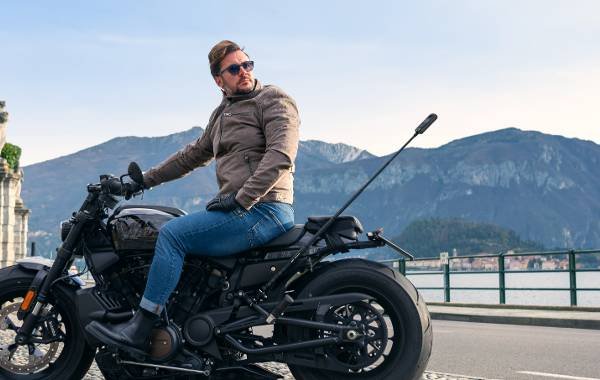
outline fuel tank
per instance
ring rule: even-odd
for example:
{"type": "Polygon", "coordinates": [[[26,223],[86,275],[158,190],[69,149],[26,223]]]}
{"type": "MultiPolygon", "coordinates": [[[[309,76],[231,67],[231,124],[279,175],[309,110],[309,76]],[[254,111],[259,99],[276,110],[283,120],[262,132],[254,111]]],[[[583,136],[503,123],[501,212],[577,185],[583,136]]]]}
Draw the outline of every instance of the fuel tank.
{"type": "Polygon", "coordinates": [[[133,250],[154,250],[159,231],[162,226],[172,219],[187,214],[180,209],[164,206],[142,205],[125,205],[116,209],[109,219],[107,225],[108,230],[112,238],[114,246],[117,252],[133,250]]]}

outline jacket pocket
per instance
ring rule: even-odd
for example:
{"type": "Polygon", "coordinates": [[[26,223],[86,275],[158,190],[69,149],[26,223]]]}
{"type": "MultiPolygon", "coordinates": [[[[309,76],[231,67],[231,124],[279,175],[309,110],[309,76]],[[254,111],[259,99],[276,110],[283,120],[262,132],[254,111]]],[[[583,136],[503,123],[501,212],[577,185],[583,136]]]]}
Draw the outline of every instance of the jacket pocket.
{"type": "Polygon", "coordinates": [[[248,171],[250,176],[252,176],[256,170],[262,158],[262,155],[258,156],[257,155],[252,153],[253,152],[247,152],[243,154],[244,165],[248,171]]]}

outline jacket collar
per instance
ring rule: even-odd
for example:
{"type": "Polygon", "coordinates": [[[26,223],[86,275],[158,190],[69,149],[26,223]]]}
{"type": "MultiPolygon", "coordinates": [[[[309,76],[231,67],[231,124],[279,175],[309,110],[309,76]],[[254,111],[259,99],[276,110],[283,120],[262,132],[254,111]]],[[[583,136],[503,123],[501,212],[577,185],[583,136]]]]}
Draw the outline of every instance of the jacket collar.
{"type": "Polygon", "coordinates": [[[259,94],[263,87],[261,83],[256,78],[255,81],[254,89],[250,92],[246,94],[242,94],[229,96],[224,95],[224,98],[228,100],[228,101],[232,103],[253,98],[259,94]]]}

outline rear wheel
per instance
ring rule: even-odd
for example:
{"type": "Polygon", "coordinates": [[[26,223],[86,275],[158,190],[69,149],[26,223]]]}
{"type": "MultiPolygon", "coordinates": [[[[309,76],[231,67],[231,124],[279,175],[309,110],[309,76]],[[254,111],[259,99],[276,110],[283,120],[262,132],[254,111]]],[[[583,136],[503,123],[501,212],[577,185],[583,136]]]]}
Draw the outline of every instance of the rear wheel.
{"type": "MultiPolygon", "coordinates": [[[[373,299],[335,307],[327,311],[323,318],[327,323],[350,324],[356,326],[356,340],[327,348],[320,355],[325,356],[339,368],[344,367],[344,372],[317,369],[296,365],[288,366],[297,380],[381,380],[385,379],[412,380],[420,378],[426,367],[431,352],[432,340],[432,331],[429,314],[420,294],[404,276],[378,264],[362,260],[345,260],[330,264],[330,268],[317,275],[299,294],[299,298],[354,292],[369,294],[373,299]]],[[[332,332],[294,327],[289,327],[286,333],[292,341],[305,340],[328,336],[332,332]]]]}
{"type": "Polygon", "coordinates": [[[10,380],[31,380],[46,379],[50,380],[81,379],[89,368],[93,360],[94,351],[86,344],[76,318],[76,311],[68,291],[55,286],[48,304],[42,311],[42,318],[34,330],[33,337],[36,342],[24,345],[15,345],[16,332],[23,323],[16,317],[19,307],[34,277],[34,273],[23,271],[17,267],[9,267],[0,270],[0,378],[10,380]]]}

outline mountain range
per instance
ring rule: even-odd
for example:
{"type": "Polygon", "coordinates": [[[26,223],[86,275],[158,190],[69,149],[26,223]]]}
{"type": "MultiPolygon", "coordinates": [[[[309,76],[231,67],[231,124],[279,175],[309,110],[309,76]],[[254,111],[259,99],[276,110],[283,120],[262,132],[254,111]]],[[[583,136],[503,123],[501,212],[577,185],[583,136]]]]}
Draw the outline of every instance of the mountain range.
{"type": "MultiPolygon", "coordinates": [[[[359,218],[368,231],[383,226],[388,236],[398,236],[411,221],[426,218],[455,218],[493,224],[513,230],[523,239],[536,242],[550,248],[600,248],[600,178],[597,173],[600,162],[600,146],[593,142],[509,128],[460,139],[434,149],[407,148],[353,204],[346,212],[359,218]]],[[[130,161],[137,161],[143,169],[148,169],[202,134],[202,128],[195,127],[189,130],[162,137],[120,137],[72,154],[25,167],[25,180],[22,193],[25,203],[32,211],[30,218],[30,237],[43,250],[53,249],[57,243],[58,224],[78,208],[85,196],[85,184],[98,181],[99,173],[122,174],[130,161]]],[[[377,157],[366,151],[348,145],[309,140],[300,143],[295,176],[295,197],[296,223],[303,223],[308,215],[332,215],[383,163],[388,157],[377,157]]],[[[217,190],[214,167],[213,163],[206,168],[196,170],[183,179],[159,186],[145,193],[143,200],[135,199],[134,203],[152,203],[176,206],[188,211],[200,210],[217,190]]]]}

